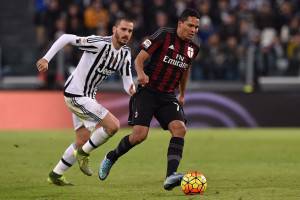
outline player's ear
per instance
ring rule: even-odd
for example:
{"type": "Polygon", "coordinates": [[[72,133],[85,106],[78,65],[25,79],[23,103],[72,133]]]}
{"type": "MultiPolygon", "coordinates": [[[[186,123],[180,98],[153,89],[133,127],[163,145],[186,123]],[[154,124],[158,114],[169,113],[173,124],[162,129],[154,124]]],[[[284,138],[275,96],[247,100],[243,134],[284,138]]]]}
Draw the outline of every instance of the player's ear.
{"type": "Polygon", "coordinates": [[[179,27],[183,22],[180,20],[179,19],[177,26],[179,27]]]}
{"type": "Polygon", "coordinates": [[[117,26],[113,26],[113,30],[112,28],[113,34],[115,34],[117,28],[115,27],[117,26]]]}

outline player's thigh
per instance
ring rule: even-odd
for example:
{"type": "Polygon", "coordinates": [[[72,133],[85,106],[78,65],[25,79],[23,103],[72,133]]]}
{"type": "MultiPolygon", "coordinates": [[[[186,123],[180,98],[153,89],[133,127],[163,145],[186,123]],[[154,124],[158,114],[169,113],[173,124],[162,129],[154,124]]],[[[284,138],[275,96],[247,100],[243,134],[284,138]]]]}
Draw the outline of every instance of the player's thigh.
{"type": "Polygon", "coordinates": [[[129,125],[138,125],[142,126],[149,127],[155,110],[156,105],[155,104],[155,95],[148,91],[144,89],[142,89],[132,96],[130,101],[129,108],[130,109],[128,123],[129,121],[129,125]]]}
{"type": "Polygon", "coordinates": [[[75,114],[82,121],[84,125],[87,129],[92,130],[96,127],[97,124],[103,120],[108,113],[109,111],[103,106],[94,99],[87,97],[65,97],[65,101],[71,112],[75,114]]]}
{"type": "Polygon", "coordinates": [[[186,122],[182,107],[180,105],[177,100],[175,101],[169,101],[166,103],[165,103],[158,108],[154,114],[155,118],[157,119],[161,126],[164,130],[168,130],[170,122],[174,121],[176,120],[181,121],[184,123],[186,122]]]}

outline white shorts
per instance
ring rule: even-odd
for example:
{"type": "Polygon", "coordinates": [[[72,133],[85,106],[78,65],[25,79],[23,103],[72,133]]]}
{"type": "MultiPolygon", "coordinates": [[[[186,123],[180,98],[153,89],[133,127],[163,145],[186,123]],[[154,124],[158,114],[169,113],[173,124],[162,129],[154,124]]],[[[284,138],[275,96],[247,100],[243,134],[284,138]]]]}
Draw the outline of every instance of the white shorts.
{"type": "Polygon", "coordinates": [[[109,111],[103,106],[96,101],[96,99],[94,99],[87,97],[64,97],[66,103],[72,114],[74,129],[76,130],[81,127],[83,126],[88,129],[88,130],[93,131],[98,123],[107,115],[109,111]]]}

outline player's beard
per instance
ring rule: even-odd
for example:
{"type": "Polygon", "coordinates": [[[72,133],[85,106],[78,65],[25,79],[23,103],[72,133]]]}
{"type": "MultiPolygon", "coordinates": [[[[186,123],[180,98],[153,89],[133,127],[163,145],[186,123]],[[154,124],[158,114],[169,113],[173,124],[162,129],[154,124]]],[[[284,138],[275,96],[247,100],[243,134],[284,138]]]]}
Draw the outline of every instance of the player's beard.
{"type": "Polygon", "coordinates": [[[124,36],[122,39],[118,33],[118,31],[116,31],[115,34],[116,39],[120,46],[126,45],[128,41],[128,37],[124,36]],[[126,41],[124,41],[125,38],[126,41]]]}

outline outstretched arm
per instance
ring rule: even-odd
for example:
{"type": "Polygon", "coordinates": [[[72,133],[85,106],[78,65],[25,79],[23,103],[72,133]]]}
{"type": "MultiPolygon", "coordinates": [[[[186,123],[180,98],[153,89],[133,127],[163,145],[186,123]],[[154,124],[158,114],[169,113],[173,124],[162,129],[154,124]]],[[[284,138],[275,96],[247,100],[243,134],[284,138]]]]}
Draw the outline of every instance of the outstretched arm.
{"type": "Polygon", "coordinates": [[[48,70],[48,64],[55,54],[65,46],[68,44],[76,45],[76,39],[78,39],[79,38],[75,35],[67,34],[63,34],[62,36],[57,39],[48,51],[44,57],[38,60],[36,64],[37,68],[40,72],[44,72],[48,70]]]}

